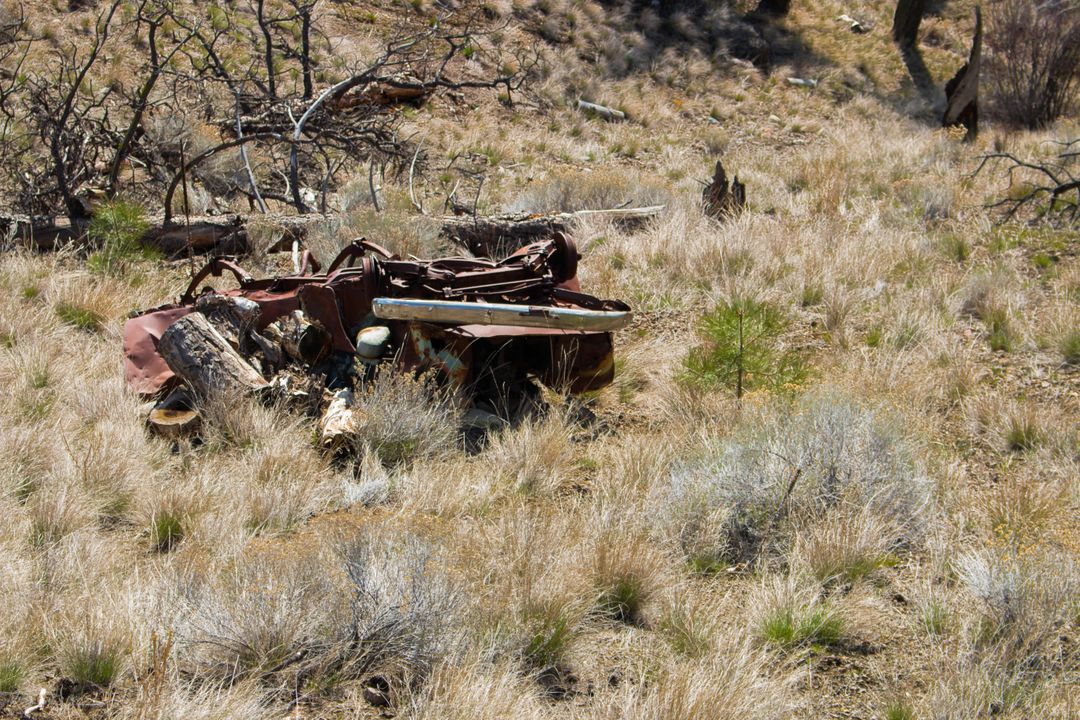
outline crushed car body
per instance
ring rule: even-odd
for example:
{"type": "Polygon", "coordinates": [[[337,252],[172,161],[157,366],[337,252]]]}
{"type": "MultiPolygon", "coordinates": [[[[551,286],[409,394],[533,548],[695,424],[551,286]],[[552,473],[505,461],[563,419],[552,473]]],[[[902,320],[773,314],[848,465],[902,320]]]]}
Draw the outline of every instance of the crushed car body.
{"type": "Polygon", "coordinates": [[[574,394],[601,389],[614,378],[613,333],[631,322],[630,308],[620,301],[599,299],[582,292],[577,277],[578,251],[570,236],[557,234],[549,240],[528,244],[501,261],[458,257],[430,260],[403,259],[374,243],[360,238],[343,249],[324,272],[306,254],[298,274],[257,280],[229,258],[214,258],[195,276],[178,302],[134,314],[124,327],[125,375],[130,388],[146,398],[159,397],[185,383],[198,396],[198,374],[215,372],[205,364],[248,363],[270,387],[280,373],[300,368],[309,373],[322,373],[327,391],[350,387],[355,381],[353,367],[370,368],[389,362],[401,372],[435,377],[442,383],[495,405],[494,398],[511,394],[534,378],[547,386],[574,394]],[[202,332],[221,336],[191,357],[170,346],[194,340],[193,314],[202,314],[210,321],[202,332]],[[225,273],[234,275],[236,288],[219,291],[202,284],[225,273]]]}

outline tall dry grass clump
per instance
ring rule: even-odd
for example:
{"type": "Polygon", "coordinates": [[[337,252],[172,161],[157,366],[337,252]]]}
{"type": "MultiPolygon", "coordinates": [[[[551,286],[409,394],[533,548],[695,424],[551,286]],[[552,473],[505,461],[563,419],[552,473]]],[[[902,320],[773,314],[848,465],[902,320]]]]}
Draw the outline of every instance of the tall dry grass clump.
{"type": "Polygon", "coordinates": [[[587,717],[597,720],[676,720],[680,718],[696,718],[772,720],[789,717],[797,703],[792,689],[800,674],[776,665],[772,658],[736,633],[725,635],[721,646],[700,662],[673,663],[654,670],[655,678],[645,678],[629,683],[608,700],[600,701],[587,717]]]}
{"type": "Polygon", "coordinates": [[[356,396],[354,413],[357,420],[355,443],[359,451],[370,450],[386,464],[393,465],[443,452],[454,452],[458,434],[459,402],[452,394],[430,383],[393,372],[385,371],[378,374],[373,382],[356,396]]]}

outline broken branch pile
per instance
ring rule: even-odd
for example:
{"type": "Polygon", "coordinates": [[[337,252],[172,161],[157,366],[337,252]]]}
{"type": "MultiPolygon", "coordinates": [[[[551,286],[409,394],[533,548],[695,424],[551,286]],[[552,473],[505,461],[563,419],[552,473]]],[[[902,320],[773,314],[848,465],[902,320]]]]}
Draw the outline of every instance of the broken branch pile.
{"type": "Polygon", "coordinates": [[[210,399],[251,394],[306,400],[307,408],[321,412],[323,442],[336,447],[349,397],[384,369],[435,379],[487,413],[512,407],[537,391],[534,380],[573,394],[598,389],[612,382],[614,372],[612,332],[627,325],[632,317],[626,304],[582,294],[576,274],[579,255],[571,237],[558,233],[551,239],[527,245],[501,261],[454,257],[429,261],[405,260],[362,238],[345,247],[324,273],[306,272],[291,276],[256,280],[230,260],[217,256],[198,274],[178,302],[146,311],[129,318],[124,330],[125,371],[130,388],[149,398],[163,397],[149,417],[152,426],[171,436],[198,426],[197,406],[210,399]],[[199,284],[226,271],[235,277],[238,288],[221,292],[199,284]]]}

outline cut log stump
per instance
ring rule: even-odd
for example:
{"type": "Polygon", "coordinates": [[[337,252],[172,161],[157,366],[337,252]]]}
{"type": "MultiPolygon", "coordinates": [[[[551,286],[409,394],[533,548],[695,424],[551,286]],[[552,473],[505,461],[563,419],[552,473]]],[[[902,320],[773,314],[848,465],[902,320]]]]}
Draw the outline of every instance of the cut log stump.
{"type": "Polygon", "coordinates": [[[165,437],[176,438],[194,433],[201,427],[201,419],[197,410],[193,406],[186,389],[180,388],[171,393],[164,399],[155,405],[147,419],[147,423],[153,431],[165,437]]]}

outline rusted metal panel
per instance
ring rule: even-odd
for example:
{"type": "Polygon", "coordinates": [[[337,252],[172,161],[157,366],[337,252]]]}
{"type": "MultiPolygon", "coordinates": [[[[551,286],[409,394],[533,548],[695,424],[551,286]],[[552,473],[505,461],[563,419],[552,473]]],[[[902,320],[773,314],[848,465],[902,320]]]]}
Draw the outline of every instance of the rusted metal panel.
{"type": "Polygon", "coordinates": [[[176,376],[158,352],[158,346],[161,336],[172,323],[193,311],[192,307],[182,306],[156,310],[130,319],[125,324],[123,336],[123,349],[125,361],[125,376],[128,386],[134,391],[142,395],[153,395],[167,386],[176,376]]]}

